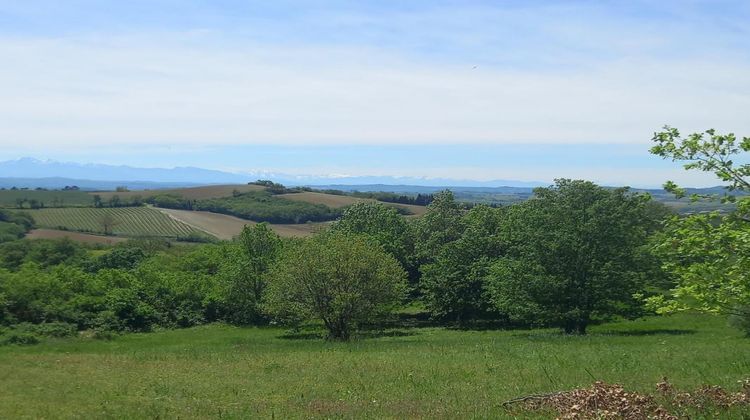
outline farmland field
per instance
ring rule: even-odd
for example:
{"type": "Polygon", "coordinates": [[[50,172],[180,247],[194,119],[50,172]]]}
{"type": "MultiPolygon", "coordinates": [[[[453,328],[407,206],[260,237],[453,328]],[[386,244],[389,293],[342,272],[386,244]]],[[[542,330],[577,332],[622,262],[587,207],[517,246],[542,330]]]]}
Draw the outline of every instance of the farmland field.
{"type": "MultiPolygon", "coordinates": [[[[194,211],[158,208],[158,210],[180,221],[212,235],[220,239],[228,240],[240,234],[244,226],[257,224],[254,222],[228,215],[201,211],[194,211]]],[[[318,229],[325,225],[325,223],[306,223],[302,224],[276,224],[270,225],[273,230],[282,237],[302,237],[309,236],[318,229]]]]}
{"type": "MultiPolygon", "coordinates": [[[[711,316],[683,315],[594,326],[589,336],[566,336],[552,330],[481,331],[404,327],[348,343],[336,343],[305,335],[291,336],[278,328],[243,328],[215,325],[145,334],[130,334],[108,342],[85,339],[61,339],[30,347],[0,346],[0,418],[217,418],[507,418],[517,415],[528,419],[529,413],[509,413],[500,403],[518,396],[588,386],[596,380],[622,384],[629,390],[651,392],[664,375],[681,390],[712,383],[736,391],[737,381],[750,376],[750,340],[726,326],[725,319],[711,316]]],[[[723,413],[723,419],[750,417],[746,407],[723,413]]],[[[714,418],[713,411],[696,418],[714,418]]]]}
{"type": "Polygon", "coordinates": [[[116,195],[122,199],[126,199],[138,196],[145,198],[160,195],[177,195],[187,199],[196,200],[226,197],[231,197],[234,191],[238,191],[242,193],[253,191],[263,191],[266,187],[256,185],[237,184],[239,185],[219,185],[171,189],[147,190],[139,190],[123,192],[116,192],[112,191],[102,192],[94,192],[88,193],[92,196],[96,194],[102,197],[102,199],[107,200],[116,195]]]}
{"type": "Polygon", "coordinates": [[[130,236],[153,236],[176,237],[199,233],[196,229],[169,216],[155,209],[146,207],[124,207],[122,208],[61,208],[33,210],[29,211],[39,227],[55,229],[61,228],[76,231],[99,233],[104,233],[100,220],[105,214],[114,217],[115,223],[112,229],[115,235],[130,236]]]}
{"type": "MultiPolygon", "coordinates": [[[[377,202],[375,199],[363,198],[341,195],[328,194],[316,192],[302,192],[300,193],[282,194],[278,196],[290,200],[306,202],[314,204],[322,204],[332,208],[342,208],[360,202],[377,202]]],[[[395,203],[381,202],[382,204],[393,207],[408,209],[414,215],[423,215],[426,211],[426,207],[422,206],[395,203]]]]}
{"type": "Polygon", "coordinates": [[[50,229],[35,229],[26,234],[25,239],[53,239],[68,238],[74,241],[85,243],[110,245],[125,241],[127,238],[118,237],[97,235],[78,232],[66,231],[50,229]]]}
{"type": "Polygon", "coordinates": [[[38,202],[43,203],[45,207],[82,206],[89,206],[93,204],[93,197],[86,192],[80,191],[66,191],[52,190],[48,191],[26,190],[0,190],[0,207],[9,208],[17,208],[17,199],[24,199],[28,201],[23,206],[29,208],[28,200],[35,200],[38,202]]]}

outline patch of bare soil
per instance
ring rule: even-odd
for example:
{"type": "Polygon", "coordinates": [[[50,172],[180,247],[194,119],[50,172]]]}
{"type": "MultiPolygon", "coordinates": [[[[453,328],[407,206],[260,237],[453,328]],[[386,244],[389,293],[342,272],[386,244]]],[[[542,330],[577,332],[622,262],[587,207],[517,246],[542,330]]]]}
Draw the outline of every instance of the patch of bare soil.
{"type": "Polygon", "coordinates": [[[727,409],[737,406],[750,406],[750,378],[741,382],[741,390],[737,392],[729,392],[718,386],[704,386],[692,392],[679,392],[665,379],[656,385],[657,395],[629,392],[619,385],[597,381],[591,387],[546,394],[529,395],[504,402],[503,406],[511,410],[518,408],[529,411],[549,411],[557,413],[559,419],[614,419],[637,420],[645,419],[674,420],[689,417],[690,412],[718,409],[727,409]]]}

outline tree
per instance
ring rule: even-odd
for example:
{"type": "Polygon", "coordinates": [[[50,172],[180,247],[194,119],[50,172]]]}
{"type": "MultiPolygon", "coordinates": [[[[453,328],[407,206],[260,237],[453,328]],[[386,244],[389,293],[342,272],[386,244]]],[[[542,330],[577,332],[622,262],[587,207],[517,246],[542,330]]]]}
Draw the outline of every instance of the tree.
{"type": "MultiPolygon", "coordinates": [[[[665,313],[688,309],[697,309],[705,312],[727,314],[733,317],[740,327],[750,334],[750,197],[725,194],[724,201],[737,201],[736,210],[729,214],[717,213],[692,215],[684,218],[674,217],[670,219],[663,234],[657,237],[656,251],[664,260],[664,268],[677,279],[671,297],[655,296],[648,300],[650,306],[660,313],[665,313]]],[[[652,153],[666,159],[683,162],[686,170],[699,170],[711,172],[727,184],[727,191],[750,192],[750,163],[736,164],[737,160],[746,162],[750,146],[750,137],[745,137],[739,141],[734,134],[719,135],[713,130],[692,134],[682,139],[678,130],[667,126],[663,132],[656,132],[652,140],[658,144],[651,148],[652,153]]],[[[685,190],[668,180],[664,188],[681,197],[685,195],[685,190]]]]}
{"type": "Polygon", "coordinates": [[[107,235],[112,235],[114,227],[119,223],[112,214],[108,213],[104,213],[98,220],[104,234],[107,235]]]}
{"type": "Polygon", "coordinates": [[[609,190],[586,181],[557,180],[553,187],[536,189],[534,198],[515,206],[510,210],[506,232],[509,254],[493,263],[487,279],[487,288],[491,300],[499,311],[508,315],[511,319],[539,325],[551,325],[560,327],[567,333],[585,334],[588,325],[593,321],[615,315],[632,313],[638,302],[633,296],[642,289],[644,273],[639,268],[639,249],[647,240],[646,203],[650,197],[630,193],[626,188],[609,190]]]}
{"type": "Polygon", "coordinates": [[[417,222],[415,231],[416,241],[416,249],[419,259],[424,263],[432,262],[445,244],[458,239],[463,231],[462,212],[461,208],[455,200],[453,193],[449,190],[444,190],[434,195],[433,201],[428,205],[426,214],[417,222]]]}
{"type": "Polygon", "coordinates": [[[333,226],[334,230],[351,234],[360,234],[367,235],[379,244],[390,254],[400,262],[402,266],[408,273],[410,279],[417,280],[417,268],[413,262],[414,245],[407,221],[393,208],[376,202],[360,202],[350,206],[343,212],[342,216],[333,226]]]}
{"type": "Polygon", "coordinates": [[[93,195],[93,200],[94,206],[95,208],[99,208],[103,207],[102,197],[100,195],[96,194],[93,195]]]}
{"type": "Polygon", "coordinates": [[[266,288],[268,273],[277,260],[282,250],[282,242],[278,235],[265,222],[252,226],[245,226],[238,239],[238,246],[227,250],[231,257],[224,262],[221,268],[221,272],[224,282],[223,301],[227,309],[227,316],[233,323],[246,324],[257,323],[264,319],[260,306],[263,294],[266,288]]]}
{"type": "Polygon", "coordinates": [[[464,229],[459,238],[444,245],[433,262],[422,266],[423,275],[420,282],[426,306],[434,317],[462,322],[488,314],[489,306],[485,297],[484,282],[491,262],[504,255],[505,249],[501,241],[504,215],[502,210],[480,205],[470,210],[462,219],[464,229]]]}
{"type": "MultiPolygon", "coordinates": [[[[719,179],[728,184],[727,189],[731,191],[736,190],[750,191],[750,163],[738,164],[734,161],[734,156],[743,152],[750,152],[750,137],[744,137],[739,141],[733,133],[722,135],[716,134],[715,130],[709,129],[702,133],[694,133],[683,139],[678,130],[669,126],[665,126],[663,131],[655,133],[652,140],[657,144],[650,149],[651,153],[666,159],[686,162],[683,167],[687,170],[695,169],[707,172],[713,172],[719,179]]],[[[685,191],[671,181],[667,181],[664,188],[681,196],[685,196],[685,191]]]]}
{"type": "Polygon", "coordinates": [[[402,300],[405,290],[405,273],[398,261],[367,237],[336,232],[324,232],[310,239],[299,241],[287,249],[279,265],[273,270],[266,294],[266,308],[275,318],[283,322],[291,323],[309,319],[320,319],[328,331],[329,338],[346,341],[363,324],[374,321],[393,310],[402,300]]]}

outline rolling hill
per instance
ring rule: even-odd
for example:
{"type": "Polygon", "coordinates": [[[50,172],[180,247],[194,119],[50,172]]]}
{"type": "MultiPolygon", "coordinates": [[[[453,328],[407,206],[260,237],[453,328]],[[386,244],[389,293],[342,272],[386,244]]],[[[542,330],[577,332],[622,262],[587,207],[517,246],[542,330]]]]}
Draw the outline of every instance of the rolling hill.
{"type": "Polygon", "coordinates": [[[52,229],[104,234],[104,225],[100,222],[105,215],[111,217],[114,222],[112,226],[112,234],[120,236],[154,236],[174,238],[187,237],[191,235],[202,234],[202,232],[192,226],[150,207],[125,207],[121,208],[52,208],[27,211],[34,219],[38,227],[52,229]]]}

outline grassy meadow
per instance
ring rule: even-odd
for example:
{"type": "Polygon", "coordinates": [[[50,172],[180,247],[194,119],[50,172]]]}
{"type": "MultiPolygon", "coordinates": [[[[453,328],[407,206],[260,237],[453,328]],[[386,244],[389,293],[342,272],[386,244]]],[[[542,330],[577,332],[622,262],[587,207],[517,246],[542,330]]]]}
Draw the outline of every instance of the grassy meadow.
{"type": "MultiPolygon", "coordinates": [[[[699,315],[681,315],[593,326],[588,336],[565,336],[554,330],[476,331],[428,327],[392,329],[347,343],[326,342],[313,334],[288,335],[285,330],[273,328],[244,328],[216,325],[143,334],[129,334],[108,342],[89,339],[61,339],[30,347],[0,346],[0,418],[77,418],[210,418],[462,418],[545,417],[551,414],[507,411],[500,403],[517,396],[587,386],[596,380],[620,383],[630,390],[653,392],[655,384],[665,375],[678,388],[694,389],[702,384],[716,384],[736,391],[738,380],[750,376],[750,340],[727,326],[724,318],[699,315]]],[[[725,418],[750,417],[750,412],[737,409],[720,414],[725,418]]],[[[696,413],[696,417],[712,418],[715,413],[696,413]]]]}

